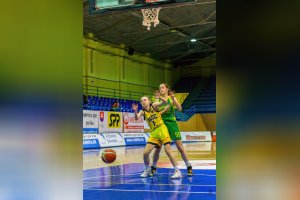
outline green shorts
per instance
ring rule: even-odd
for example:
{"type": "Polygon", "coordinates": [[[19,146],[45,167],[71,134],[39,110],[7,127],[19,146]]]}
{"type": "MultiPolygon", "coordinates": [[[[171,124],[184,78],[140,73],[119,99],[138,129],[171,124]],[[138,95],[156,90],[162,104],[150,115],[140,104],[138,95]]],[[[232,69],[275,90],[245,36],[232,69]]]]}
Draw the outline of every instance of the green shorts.
{"type": "Polygon", "coordinates": [[[177,122],[173,121],[165,121],[164,124],[166,125],[170,135],[170,138],[173,140],[181,140],[181,136],[179,128],[177,122]]]}

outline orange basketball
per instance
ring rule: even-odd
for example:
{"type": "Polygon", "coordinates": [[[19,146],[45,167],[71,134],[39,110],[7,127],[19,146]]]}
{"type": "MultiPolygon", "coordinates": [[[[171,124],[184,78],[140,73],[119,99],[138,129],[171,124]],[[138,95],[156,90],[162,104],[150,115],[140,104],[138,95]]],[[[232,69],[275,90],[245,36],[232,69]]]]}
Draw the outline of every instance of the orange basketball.
{"type": "Polygon", "coordinates": [[[110,163],[114,162],[116,158],[116,152],[112,149],[104,149],[106,150],[102,151],[102,153],[101,157],[104,162],[109,164],[110,163]]]}

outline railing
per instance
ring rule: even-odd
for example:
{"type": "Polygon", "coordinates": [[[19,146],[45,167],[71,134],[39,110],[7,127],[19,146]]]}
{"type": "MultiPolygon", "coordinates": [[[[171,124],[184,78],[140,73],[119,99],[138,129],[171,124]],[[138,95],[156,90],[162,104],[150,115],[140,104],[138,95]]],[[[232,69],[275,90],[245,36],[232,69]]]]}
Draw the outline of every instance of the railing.
{"type": "Polygon", "coordinates": [[[83,93],[86,95],[97,96],[101,96],[122,99],[138,100],[143,96],[149,96],[149,97],[153,96],[153,92],[159,88],[147,85],[139,84],[138,84],[121,81],[117,81],[100,78],[95,77],[91,76],[83,76],[84,82],[83,89],[83,93]]]}
{"type": "Polygon", "coordinates": [[[185,110],[182,112],[178,112],[180,111],[175,110],[175,114],[178,121],[186,121],[190,119],[194,114],[199,113],[214,113],[216,112],[215,108],[214,110],[210,110],[210,108],[206,106],[197,105],[193,105],[193,106],[188,109],[189,110],[185,110]]]}
{"type": "Polygon", "coordinates": [[[153,90],[157,90],[158,88],[159,87],[146,85],[141,84],[131,83],[124,81],[117,81],[101,78],[96,77],[92,76],[89,76],[85,75],[84,77],[83,75],[83,79],[85,79],[97,81],[97,80],[100,81],[104,81],[105,83],[109,83],[124,84],[131,86],[139,86],[139,87],[153,90]]]}
{"type": "Polygon", "coordinates": [[[113,98],[122,99],[136,100],[140,100],[141,97],[145,96],[149,96],[149,97],[153,96],[153,93],[134,92],[133,91],[121,90],[103,87],[88,85],[83,85],[83,87],[84,95],[89,96],[87,95],[94,96],[100,96],[113,98]]]}
{"type": "MultiPolygon", "coordinates": [[[[145,85],[129,83],[125,82],[108,80],[90,76],[84,76],[84,78],[88,78],[88,82],[92,80],[97,80],[99,81],[97,85],[102,84],[102,85],[106,85],[108,83],[113,83],[118,85],[120,89],[115,89],[106,87],[102,87],[91,85],[83,85],[83,92],[86,96],[90,95],[91,96],[107,97],[121,99],[137,100],[139,101],[142,96],[149,96],[149,97],[153,96],[153,92],[139,92],[121,89],[121,84],[125,84],[128,87],[133,87],[142,91],[145,90],[155,91],[158,87],[147,86],[145,85]]],[[[192,117],[195,113],[216,113],[215,106],[214,104],[213,110],[211,106],[203,105],[193,105],[188,109],[183,110],[183,112],[175,111],[175,114],[179,122],[180,121],[186,121],[192,117]]],[[[98,106],[92,106],[93,108],[98,109],[98,106]]],[[[106,110],[110,108],[104,108],[106,110]]]]}
{"type": "Polygon", "coordinates": [[[190,118],[196,113],[195,106],[190,107],[188,110],[183,110],[183,112],[178,112],[180,111],[175,110],[175,115],[178,121],[186,121],[190,118]]]}

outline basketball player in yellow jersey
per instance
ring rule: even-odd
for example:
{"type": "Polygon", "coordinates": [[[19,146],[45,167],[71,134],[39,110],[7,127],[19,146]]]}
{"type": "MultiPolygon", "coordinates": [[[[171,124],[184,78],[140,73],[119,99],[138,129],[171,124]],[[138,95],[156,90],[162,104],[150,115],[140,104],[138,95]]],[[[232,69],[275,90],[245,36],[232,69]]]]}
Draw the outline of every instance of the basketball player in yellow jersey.
{"type": "Polygon", "coordinates": [[[171,145],[172,141],[169,135],[168,130],[163,121],[160,114],[157,109],[160,106],[167,103],[167,101],[157,96],[157,93],[156,95],[162,102],[151,103],[150,99],[147,97],[141,97],[141,103],[144,108],[137,113],[138,105],[132,103],[132,108],[135,114],[135,119],[138,120],[143,115],[149,126],[151,129],[150,137],[148,140],[143,153],[145,168],[144,172],[141,175],[141,177],[145,177],[152,176],[150,165],[149,155],[154,148],[161,148],[161,145],[164,144],[166,153],[170,160],[175,170],[171,178],[182,178],[182,176],[175,158],[171,152],[171,145]]]}
{"type": "MultiPolygon", "coordinates": [[[[188,176],[192,176],[192,167],[187,157],[186,152],[184,148],[182,143],[180,131],[178,125],[176,121],[175,113],[174,109],[176,108],[177,110],[182,111],[182,108],[180,104],[175,97],[173,92],[169,91],[169,87],[166,83],[162,83],[161,85],[160,83],[159,90],[160,94],[163,99],[167,100],[168,104],[160,107],[160,113],[164,122],[168,129],[168,131],[172,140],[175,140],[176,145],[179,152],[180,152],[181,156],[185,163],[187,168],[188,176]]],[[[157,148],[153,155],[153,164],[151,167],[152,174],[156,174],[156,164],[159,158],[160,148],[157,148]]]]}

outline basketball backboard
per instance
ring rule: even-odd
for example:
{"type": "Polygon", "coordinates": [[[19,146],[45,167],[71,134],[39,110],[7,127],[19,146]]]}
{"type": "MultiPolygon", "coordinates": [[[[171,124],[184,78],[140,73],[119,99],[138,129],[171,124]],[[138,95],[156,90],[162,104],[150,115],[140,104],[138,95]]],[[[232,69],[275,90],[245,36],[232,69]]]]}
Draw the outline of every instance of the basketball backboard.
{"type": "Polygon", "coordinates": [[[159,7],[166,6],[169,4],[182,4],[195,2],[195,0],[89,0],[89,10],[91,15],[94,14],[105,13],[115,11],[125,11],[144,8],[155,7],[159,7]]]}

